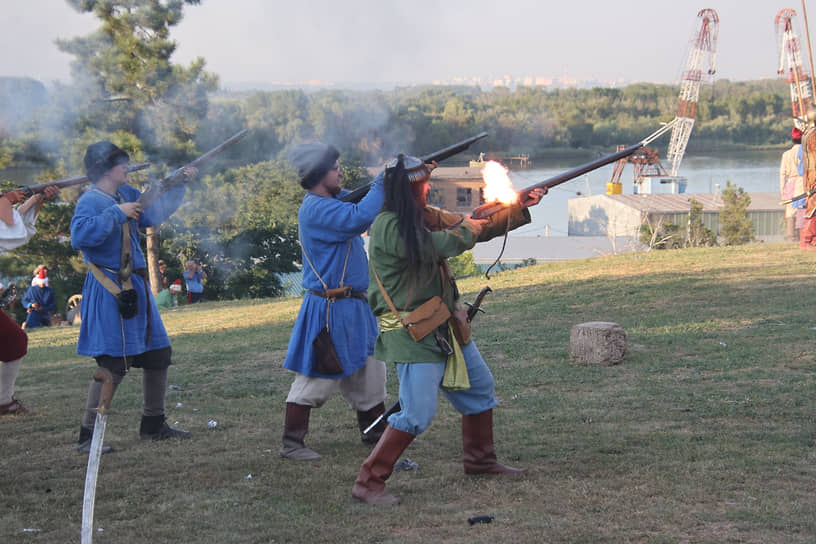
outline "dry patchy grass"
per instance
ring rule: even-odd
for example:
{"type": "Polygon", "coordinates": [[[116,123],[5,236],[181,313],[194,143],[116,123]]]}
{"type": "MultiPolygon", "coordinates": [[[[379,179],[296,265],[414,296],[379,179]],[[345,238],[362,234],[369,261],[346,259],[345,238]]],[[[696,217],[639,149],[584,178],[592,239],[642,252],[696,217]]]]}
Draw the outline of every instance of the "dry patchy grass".
{"type": "MultiPolygon", "coordinates": [[[[375,508],[352,502],[349,490],[368,449],[359,442],[354,415],[338,396],[314,413],[307,442],[325,456],[319,463],[297,464],[278,458],[285,395],[292,377],[280,367],[299,300],[274,300],[209,303],[167,311],[163,317],[175,344],[170,380],[182,390],[168,393],[168,417],[196,434],[191,441],[146,443],[137,440],[142,388],[139,371],[127,377],[114,400],[107,438],[120,451],[103,457],[97,500],[98,542],[247,543],[270,542],[498,542],[783,543],[816,541],[816,519],[811,492],[816,487],[814,322],[808,296],[816,256],[782,243],[617,256],[531,267],[495,276],[474,336],[494,373],[501,403],[495,414],[499,458],[531,469],[521,478],[467,477],[462,473],[459,416],[442,400],[435,423],[406,452],[420,467],[418,471],[396,473],[387,485],[405,501],[397,508],[375,508]],[[570,326],[597,319],[619,322],[629,334],[629,351],[622,365],[606,368],[572,364],[567,353],[570,326]],[[494,523],[468,526],[467,517],[493,515],[494,523]]],[[[31,347],[18,382],[18,396],[37,411],[35,415],[1,420],[0,539],[4,542],[78,542],[85,460],[72,449],[93,361],[74,355],[76,329],[48,329],[31,333],[31,347]]],[[[472,277],[459,284],[467,300],[486,282],[472,277]]],[[[397,389],[393,369],[389,369],[389,390],[397,389]]]]}

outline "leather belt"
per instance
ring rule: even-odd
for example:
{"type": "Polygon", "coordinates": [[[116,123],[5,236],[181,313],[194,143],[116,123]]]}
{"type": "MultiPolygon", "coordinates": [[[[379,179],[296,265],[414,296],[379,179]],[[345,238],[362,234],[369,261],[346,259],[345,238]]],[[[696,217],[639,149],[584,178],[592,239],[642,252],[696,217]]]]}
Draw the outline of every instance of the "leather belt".
{"type": "Polygon", "coordinates": [[[346,291],[346,294],[344,296],[334,297],[327,297],[326,293],[313,290],[310,289],[309,292],[313,294],[322,298],[331,298],[334,300],[341,300],[345,298],[354,298],[367,301],[367,297],[366,293],[360,292],[346,291]]]}

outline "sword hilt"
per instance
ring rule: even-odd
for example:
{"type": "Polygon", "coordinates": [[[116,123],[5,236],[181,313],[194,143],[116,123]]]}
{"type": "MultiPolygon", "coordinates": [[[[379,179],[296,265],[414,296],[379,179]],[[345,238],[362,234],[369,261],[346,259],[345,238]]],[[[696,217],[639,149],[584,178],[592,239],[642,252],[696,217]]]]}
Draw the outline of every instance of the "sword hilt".
{"type": "Polygon", "coordinates": [[[100,366],[95,372],[93,376],[94,381],[102,382],[102,389],[100,395],[99,405],[97,410],[100,415],[103,415],[110,407],[114,390],[113,377],[110,371],[100,366]]]}

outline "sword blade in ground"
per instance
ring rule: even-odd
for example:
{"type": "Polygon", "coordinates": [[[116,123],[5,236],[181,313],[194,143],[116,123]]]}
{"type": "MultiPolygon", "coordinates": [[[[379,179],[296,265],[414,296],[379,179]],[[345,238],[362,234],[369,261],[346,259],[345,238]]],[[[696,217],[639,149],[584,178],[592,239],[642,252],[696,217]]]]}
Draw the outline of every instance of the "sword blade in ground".
{"type": "Polygon", "coordinates": [[[83,502],[82,521],[81,544],[91,544],[93,536],[93,524],[95,501],[95,494],[106,425],[107,415],[103,415],[97,414],[94,427],[94,431],[89,454],[87,467],[83,502]]]}
{"type": "Polygon", "coordinates": [[[81,544],[92,544],[93,534],[93,524],[95,500],[95,494],[107,419],[107,412],[110,407],[114,391],[113,376],[106,368],[98,367],[93,376],[94,381],[101,382],[102,386],[94,427],[93,435],[90,446],[83,499],[83,505],[81,535],[81,544]]]}

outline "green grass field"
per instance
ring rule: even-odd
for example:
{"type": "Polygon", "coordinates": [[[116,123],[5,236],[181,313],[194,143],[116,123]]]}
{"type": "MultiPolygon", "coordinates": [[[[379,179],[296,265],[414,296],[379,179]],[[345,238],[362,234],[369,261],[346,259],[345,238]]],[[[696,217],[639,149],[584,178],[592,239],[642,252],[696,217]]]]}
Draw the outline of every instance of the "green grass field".
{"type": "MultiPolygon", "coordinates": [[[[200,304],[164,313],[175,351],[169,382],[182,388],[168,393],[168,420],[196,434],[192,440],[145,443],[138,439],[141,398],[141,371],[127,377],[114,399],[105,440],[119,451],[103,457],[97,494],[95,543],[409,542],[436,543],[554,542],[585,543],[816,543],[816,339],[813,282],[816,254],[799,251],[794,244],[759,244],[741,247],[696,249],[624,255],[537,266],[459,283],[467,301],[487,282],[494,290],[485,301],[487,312],[474,325],[474,338],[495,375],[500,403],[495,412],[498,459],[531,469],[520,478],[463,475],[459,417],[443,399],[435,423],[405,452],[420,469],[393,474],[387,487],[404,501],[397,507],[372,507],[351,501],[350,489],[368,449],[359,442],[355,416],[338,395],[313,414],[307,444],[323,455],[321,462],[300,464],[278,458],[285,398],[292,376],[280,367],[300,300],[272,300],[200,304]],[[629,335],[625,362],[612,368],[573,364],[568,357],[569,328],[585,321],[617,321],[629,335]],[[493,523],[469,526],[468,517],[493,515],[493,523]]],[[[94,361],[74,355],[78,328],[32,330],[16,393],[37,414],[0,419],[0,542],[79,542],[86,457],[73,450],[94,361]]],[[[389,368],[390,404],[397,386],[393,368],[389,368]]]]}

